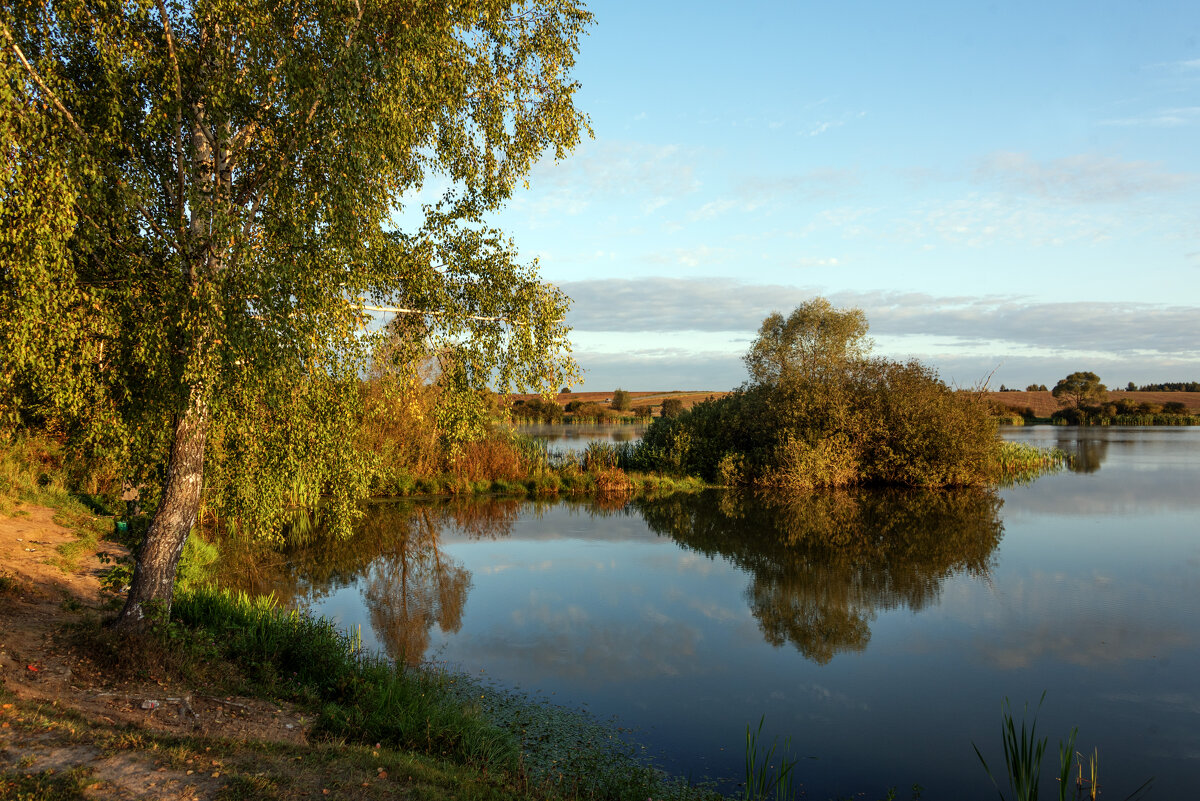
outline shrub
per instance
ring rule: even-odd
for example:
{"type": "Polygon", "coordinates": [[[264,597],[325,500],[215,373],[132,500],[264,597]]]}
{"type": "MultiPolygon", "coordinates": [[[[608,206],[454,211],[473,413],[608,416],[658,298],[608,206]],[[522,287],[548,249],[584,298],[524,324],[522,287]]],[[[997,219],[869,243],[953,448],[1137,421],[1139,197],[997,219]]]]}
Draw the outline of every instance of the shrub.
{"type": "Polygon", "coordinates": [[[573,413],[574,419],[579,420],[586,420],[600,422],[613,416],[612,411],[608,408],[597,403],[591,402],[578,404],[573,413]]]}
{"type": "Polygon", "coordinates": [[[668,398],[663,401],[661,409],[661,416],[667,418],[674,417],[684,412],[682,400],[677,398],[668,398]]]}
{"type": "Polygon", "coordinates": [[[710,481],[803,489],[869,483],[935,487],[983,484],[991,478],[998,442],[989,408],[976,393],[954,393],[929,369],[916,362],[900,363],[879,359],[847,364],[837,380],[789,380],[776,385],[746,386],[720,399],[710,399],[677,416],[660,418],[649,427],[628,462],[637,469],[696,475],[710,481]]]}
{"type": "Polygon", "coordinates": [[[611,402],[611,408],[620,411],[629,411],[631,407],[631,397],[629,392],[619,388],[614,391],[611,402]]]}
{"type": "Polygon", "coordinates": [[[536,397],[525,399],[520,399],[514,402],[510,412],[514,418],[549,423],[557,422],[563,418],[563,409],[556,401],[536,397]]]}

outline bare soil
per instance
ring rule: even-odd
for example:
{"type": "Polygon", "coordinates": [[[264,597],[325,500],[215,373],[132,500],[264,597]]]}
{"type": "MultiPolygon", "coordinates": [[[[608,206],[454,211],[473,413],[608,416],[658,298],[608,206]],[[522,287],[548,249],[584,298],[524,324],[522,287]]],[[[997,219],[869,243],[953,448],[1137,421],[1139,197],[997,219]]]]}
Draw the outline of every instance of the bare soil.
{"type": "Polygon", "coordinates": [[[71,646],[70,627],[89,615],[94,617],[109,613],[119,601],[101,589],[100,578],[105,569],[98,552],[119,553],[121,546],[107,541],[77,560],[75,569],[65,569],[58,547],[77,541],[73,532],[56,522],[51,509],[25,505],[13,517],[0,517],[0,683],[9,696],[0,700],[0,773],[29,774],[85,768],[89,778],[88,797],[156,799],[213,798],[223,787],[220,764],[175,765],[150,751],[102,749],[81,741],[76,733],[59,726],[30,725],[31,709],[51,707],[59,721],[64,711],[73,712],[82,723],[124,730],[227,740],[252,740],[299,744],[306,742],[306,719],[298,709],[248,698],[216,696],[151,675],[135,680],[116,680],[71,646]]]}

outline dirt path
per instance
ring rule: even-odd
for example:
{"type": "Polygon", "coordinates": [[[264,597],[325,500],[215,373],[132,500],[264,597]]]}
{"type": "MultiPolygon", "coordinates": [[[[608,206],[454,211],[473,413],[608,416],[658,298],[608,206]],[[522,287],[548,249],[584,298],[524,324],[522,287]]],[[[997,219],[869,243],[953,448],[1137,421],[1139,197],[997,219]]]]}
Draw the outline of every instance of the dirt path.
{"type": "MultiPolygon", "coordinates": [[[[101,587],[100,578],[105,568],[94,550],[81,556],[74,571],[64,571],[58,547],[76,541],[74,533],[55,522],[53,510],[26,505],[12,517],[0,517],[0,683],[13,698],[0,699],[0,773],[11,777],[84,769],[91,784],[85,794],[95,798],[183,799],[216,797],[223,785],[219,764],[177,765],[153,752],[99,747],[78,733],[97,726],[106,731],[151,732],[210,738],[306,743],[306,720],[298,710],[249,698],[212,696],[192,688],[157,681],[151,676],[136,682],[115,682],[70,646],[68,627],[86,617],[107,614],[114,601],[101,587]],[[54,720],[62,721],[62,710],[77,712],[81,727],[31,723],[47,705],[55,711],[54,720]]],[[[97,550],[118,553],[121,546],[104,541],[97,550]]],[[[0,797],[5,795],[4,779],[0,777],[0,797]]]]}

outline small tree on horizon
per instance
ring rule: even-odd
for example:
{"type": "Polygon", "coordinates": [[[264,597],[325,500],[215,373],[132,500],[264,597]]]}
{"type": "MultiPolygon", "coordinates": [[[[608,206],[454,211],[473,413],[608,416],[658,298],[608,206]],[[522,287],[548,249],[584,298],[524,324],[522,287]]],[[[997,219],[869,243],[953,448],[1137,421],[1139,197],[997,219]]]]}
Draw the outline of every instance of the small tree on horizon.
{"type": "Polygon", "coordinates": [[[667,398],[663,400],[661,408],[661,417],[668,418],[677,416],[683,412],[683,401],[678,398],[667,398]]]}
{"type": "Polygon", "coordinates": [[[1107,388],[1102,384],[1098,375],[1092,372],[1075,372],[1060,380],[1051,392],[1053,396],[1059,401],[1060,405],[1077,409],[1098,406],[1107,399],[1107,388]]]}
{"type": "Polygon", "coordinates": [[[612,408],[619,411],[629,411],[631,408],[631,398],[630,393],[622,389],[618,388],[613,393],[611,404],[612,408]]]}

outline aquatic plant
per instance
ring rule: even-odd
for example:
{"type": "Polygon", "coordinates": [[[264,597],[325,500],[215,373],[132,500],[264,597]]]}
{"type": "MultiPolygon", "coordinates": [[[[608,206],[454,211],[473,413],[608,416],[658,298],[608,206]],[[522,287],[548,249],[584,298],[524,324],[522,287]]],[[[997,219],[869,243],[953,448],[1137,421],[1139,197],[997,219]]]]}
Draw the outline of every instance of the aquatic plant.
{"type": "Polygon", "coordinates": [[[755,731],[748,723],[746,731],[745,776],[742,798],[746,801],[765,801],[770,798],[779,801],[789,801],[794,797],[792,775],[798,763],[790,754],[791,743],[790,736],[784,739],[782,751],[778,751],[778,740],[773,740],[765,750],[762,735],[765,719],[763,715],[755,731]],[[776,758],[779,764],[775,766],[776,758]]]}
{"type": "MultiPolygon", "coordinates": [[[[1024,708],[1020,731],[1017,731],[1009,702],[1006,697],[1002,705],[1002,741],[1005,765],[1005,773],[1014,801],[1038,801],[1041,766],[1048,738],[1037,738],[1036,710],[1032,721],[1027,725],[1025,719],[1028,715],[1028,703],[1024,708]]],[[[1060,771],[1058,788],[1060,801],[1065,801],[1074,752],[1074,745],[1077,729],[1072,729],[1065,743],[1059,742],[1060,771]]],[[[986,772],[996,787],[1002,801],[1007,801],[992,771],[977,745],[973,743],[973,747],[986,772]]],[[[1046,696],[1044,692],[1037,709],[1046,696]]]]}

